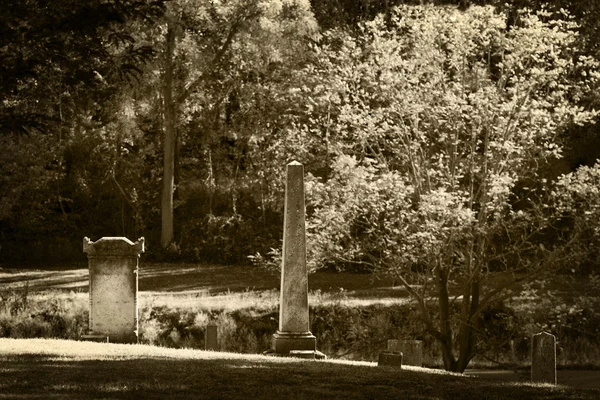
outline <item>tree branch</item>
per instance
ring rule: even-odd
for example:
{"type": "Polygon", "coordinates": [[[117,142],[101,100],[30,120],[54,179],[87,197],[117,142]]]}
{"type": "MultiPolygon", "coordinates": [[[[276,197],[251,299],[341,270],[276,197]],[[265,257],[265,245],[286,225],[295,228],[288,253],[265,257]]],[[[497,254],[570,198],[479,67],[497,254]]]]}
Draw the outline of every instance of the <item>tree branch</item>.
{"type": "Polygon", "coordinates": [[[182,104],[203,82],[206,79],[214,72],[214,70],[221,61],[226,53],[229,49],[235,37],[238,33],[245,22],[260,15],[259,11],[244,16],[240,16],[231,26],[224,42],[215,55],[208,68],[187,87],[181,95],[177,97],[177,104],[182,104]]]}

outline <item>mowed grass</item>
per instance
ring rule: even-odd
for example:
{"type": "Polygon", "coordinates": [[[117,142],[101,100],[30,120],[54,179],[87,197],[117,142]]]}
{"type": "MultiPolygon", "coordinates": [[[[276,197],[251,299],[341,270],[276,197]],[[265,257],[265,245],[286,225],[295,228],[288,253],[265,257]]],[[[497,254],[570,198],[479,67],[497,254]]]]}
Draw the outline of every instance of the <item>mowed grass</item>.
{"type": "MultiPolygon", "coordinates": [[[[229,292],[257,291],[279,289],[280,281],[279,275],[267,272],[260,268],[250,265],[231,265],[164,263],[146,263],[142,258],[139,270],[139,291],[144,292],[164,292],[177,293],[206,292],[212,295],[229,292]]],[[[72,291],[87,291],[89,287],[89,268],[28,268],[0,267],[0,286],[6,290],[17,290],[26,287],[31,291],[52,289],[72,291]]],[[[369,274],[338,273],[326,271],[320,271],[309,276],[309,289],[314,291],[329,292],[343,292],[348,295],[359,298],[374,297],[407,297],[408,293],[398,287],[394,287],[394,280],[387,278],[381,279],[369,274]]]]}
{"type": "Polygon", "coordinates": [[[375,363],[339,361],[315,361],[254,355],[160,348],[151,346],[107,344],[45,339],[0,339],[0,399],[135,399],[293,399],[548,399],[600,399],[600,389],[574,389],[569,387],[495,381],[415,367],[405,367],[401,370],[377,367],[375,363]]]}
{"type": "MultiPolygon", "coordinates": [[[[90,343],[51,341],[0,339],[0,398],[242,398],[331,398],[484,399],[600,399],[600,392],[562,387],[544,387],[516,382],[505,382],[449,375],[432,377],[433,370],[406,367],[401,371],[379,368],[373,363],[353,363],[337,361],[313,362],[248,355],[169,349],[157,347],[106,345],[90,343]],[[7,343],[23,343],[17,346],[7,343]]],[[[279,301],[279,278],[251,266],[226,266],[179,264],[146,264],[141,262],[139,303],[141,311],[164,307],[181,310],[182,315],[191,312],[233,311],[245,308],[256,310],[276,309],[279,301]]],[[[71,314],[88,307],[88,269],[25,270],[0,268],[0,296],[11,293],[20,296],[27,293],[28,309],[21,313],[25,319],[15,326],[27,328],[30,315],[40,313],[55,302],[71,314]]],[[[377,279],[370,275],[319,272],[309,276],[309,304],[338,303],[348,307],[359,307],[377,303],[396,304],[408,301],[408,294],[389,279],[377,279]]],[[[579,363],[582,354],[588,355],[597,363],[596,353],[586,348],[576,356],[579,363]]],[[[559,382],[567,382],[559,373],[559,382]]]]}
{"type": "MultiPolygon", "coordinates": [[[[195,308],[200,304],[207,309],[237,309],[245,307],[270,307],[278,305],[280,277],[257,267],[249,265],[244,266],[234,265],[145,263],[142,259],[140,263],[139,282],[139,297],[141,306],[149,304],[156,306],[164,305],[172,307],[195,308]]],[[[394,281],[388,278],[382,279],[366,274],[320,272],[309,275],[309,304],[322,304],[342,301],[349,305],[358,306],[376,303],[391,304],[407,301],[409,297],[408,292],[399,286],[394,286],[394,281]]],[[[49,269],[13,268],[0,268],[0,290],[21,292],[27,290],[31,299],[45,296],[44,292],[67,293],[73,298],[86,297],[89,286],[89,272],[87,268],[53,268],[49,269]]]]}

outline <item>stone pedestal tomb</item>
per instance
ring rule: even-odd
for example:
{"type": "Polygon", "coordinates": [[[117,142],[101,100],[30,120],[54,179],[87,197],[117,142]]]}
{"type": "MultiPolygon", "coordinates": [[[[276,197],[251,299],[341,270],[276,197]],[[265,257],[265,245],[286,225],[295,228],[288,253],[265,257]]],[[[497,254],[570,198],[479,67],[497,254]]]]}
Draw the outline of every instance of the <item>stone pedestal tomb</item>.
{"type": "Polygon", "coordinates": [[[546,332],[542,332],[532,336],[532,342],[531,376],[531,382],[538,383],[545,383],[556,384],[557,382],[556,367],[556,336],[546,332]]]}
{"type": "Polygon", "coordinates": [[[136,343],[138,335],[138,270],[140,253],[144,252],[144,237],[133,243],[125,237],[105,237],[93,243],[86,237],[83,241],[83,251],[87,254],[89,262],[89,278],[90,282],[89,291],[90,306],[89,315],[89,333],[88,338],[107,337],[110,342],[129,343],[136,343]]]}
{"type": "Polygon", "coordinates": [[[316,352],[316,339],[310,331],[309,322],[308,293],[308,283],[306,261],[305,223],[304,176],[303,165],[297,162],[291,162],[287,167],[284,220],[283,261],[281,272],[281,283],[279,321],[279,330],[273,335],[272,344],[272,349],[275,354],[289,356],[291,351],[311,351],[316,352]]]}

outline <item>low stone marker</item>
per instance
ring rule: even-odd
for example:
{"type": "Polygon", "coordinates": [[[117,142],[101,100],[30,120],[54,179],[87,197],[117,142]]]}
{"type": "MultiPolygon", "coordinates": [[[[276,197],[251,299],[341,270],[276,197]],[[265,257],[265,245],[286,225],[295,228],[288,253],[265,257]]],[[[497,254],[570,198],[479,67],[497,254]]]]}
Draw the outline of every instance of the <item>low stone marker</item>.
{"type": "Polygon", "coordinates": [[[218,349],[217,330],[217,325],[212,323],[211,323],[206,326],[205,343],[205,350],[217,351],[218,349]]]}
{"type": "Polygon", "coordinates": [[[399,352],[403,354],[402,363],[406,365],[422,367],[423,351],[422,341],[416,340],[387,340],[387,350],[390,352],[399,352]]]}
{"type": "Polygon", "coordinates": [[[291,357],[297,358],[310,359],[314,360],[316,358],[317,352],[316,352],[312,350],[290,350],[289,355],[291,357]]]}
{"type": "Polygon", "coordinates": [[[557,382],[556,367],[556,337],[553,335],[546,332],[542,332],[532,336],[532,342],[531,376],[531,382],[536,383],[545,383],[556,384],[557,382]]]}
{"type": "Polygon", "coordinates": [[[91,342],[106,343],[110,343],[110,337],[105,335],[100,335],[86,334],[81,336],[81,339],[87,341],[91,342]]]}
{"type": "Polygon", "coordinates": [[[403,355],[401,352],[393,351],[384,351],[379,353],[378,366],[385,367],[392,367],[400,369],[402,368],[403,355]]]}
{"type": "Polygon", "coordinates": [[[287,165],[287,174],[285,194],[284,225],[283,254],[283,262],[281,270],[281,283],[279,321],[279,328],[272,338],[272,350],[275,354],[287,356],[294,350],[316,352],[316,339],[310,331],[309,322],[308,291],[308,282],[306,262],[305,223],[304,174],[303,165],[297,162],[292,162],[287,165]]]}
{"type": "Polygon", "coordinates": [[[89,335],[82,335],[83,340],[97,340],[97,338],[107,338],[102,340],[120,343],[136,343],[138,336],[138,270],[140,253],[144,252],[144,238],[139,239],[135,244],[123,237],[105,237],[95,242],[86,237],[83,241],[83,251],[88,255],[90,285],[89,290],[90,309],[89,314],[89,335]]]}

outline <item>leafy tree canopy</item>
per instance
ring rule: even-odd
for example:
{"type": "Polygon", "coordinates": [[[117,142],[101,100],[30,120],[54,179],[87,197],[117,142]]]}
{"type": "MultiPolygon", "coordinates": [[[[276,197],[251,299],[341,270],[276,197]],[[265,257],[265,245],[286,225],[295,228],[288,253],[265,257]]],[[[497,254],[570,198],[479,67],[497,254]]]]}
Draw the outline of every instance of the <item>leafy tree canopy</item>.
{"type": "Polygon", "coordinates": [[[379,17],[362,26],[362,35],[357,38],[331,33],[318,50],[318,63],[307,70],[309,86],[300,89],[309,100],[310,117],[294,116],[295,129],[321,152],[307,155],[308,159],[331,158],[330,170],[317,179],[310,180],[309,223],[312,257],[316,265],[367,265],[370,269],[395,275],[417,301],[429,331],[444,345],[446,369],[463,371],[475,353],[477,321],[484,307],[510,293],[488,282],[490,270],[506,275],[509,284],[539,276],[559,253],[537,247],[536,239],[551,229],[549,194],[543,188],[525,187],[515,201],[515,191],[539,179],[539,167],[562,154],[559,133],[567,126],[592,122],[597,112],[580,107],[581,100],[599,86],[598,63],[591,57],[575,56],[576,26],[571,20],[554,19],[551,13],[519,13],[519,24],[508,30],[506,15],[497,13],[492,7],[471,7],[465,12],[447,8],[403,6],[395,9],[388,18],[379,17]],[[452,328],[450,288],[458,284],[462,292],[460,323],[452,328]],[[432,317],[427,300],[434,293],[438,303],[437,320],[432,317]],[[454,338],[459,342],[459,356],[454,356],[454,338]]]}
{"type": "Polygon", "coordinates": [[[0,99],[0,132],[26,133],[34,129],[46,130],[50,124],[70,119],[70,115],[78,108],[85,108],[98,118],[102,117],[102,110],[94,105],[103,103],[117,89],[113,86],[141,73],[138,65],[148,60],[152,53],[150,48],[136,46],[131,35],[132,25],[136,22],[148,22],[158,17],[164,10],[163,0],[145,0],[81,1],[65,0],[52,1],[34,0],[29,1],[7,0],[0,3],[0,99]]]}

